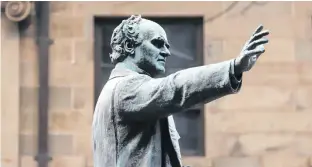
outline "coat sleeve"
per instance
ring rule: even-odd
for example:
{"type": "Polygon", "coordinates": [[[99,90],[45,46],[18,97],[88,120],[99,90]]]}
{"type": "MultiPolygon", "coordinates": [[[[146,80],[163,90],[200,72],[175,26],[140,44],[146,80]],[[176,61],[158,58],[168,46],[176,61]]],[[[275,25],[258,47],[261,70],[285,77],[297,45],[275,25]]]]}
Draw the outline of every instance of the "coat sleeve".
{"type": "Polygon", "coordinates": [[[168,116],[181,111],[199,103],[207,103],[229,94],[237,93],[240,89],[241,85],[241,78],[235,77],[233,67],[233,60],[232,60],[214,64],[190,68],[176,72],[166,77],[154,79],[146,75],[130,75],[124,78],[116,87],[115,100],[114,106],[120,116],[124,120],[142,121],[146,120],[157,119],[168,116]]]}

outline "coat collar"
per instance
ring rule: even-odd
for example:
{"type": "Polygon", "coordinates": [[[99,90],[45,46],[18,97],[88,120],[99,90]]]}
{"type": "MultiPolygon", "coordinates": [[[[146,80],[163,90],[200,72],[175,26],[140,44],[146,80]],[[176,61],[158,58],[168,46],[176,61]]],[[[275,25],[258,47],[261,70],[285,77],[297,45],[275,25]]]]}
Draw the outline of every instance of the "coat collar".
{"type": "Polygon", "coordinates": [[[144,71],[142,70],[135,71],[128,68],[122,65],[117,64],[113,70],[111,72],[109,79],[110,80],[117,77],[122,77],[130,75],[138,74],[142,74],[150,76],[144,71]]]}

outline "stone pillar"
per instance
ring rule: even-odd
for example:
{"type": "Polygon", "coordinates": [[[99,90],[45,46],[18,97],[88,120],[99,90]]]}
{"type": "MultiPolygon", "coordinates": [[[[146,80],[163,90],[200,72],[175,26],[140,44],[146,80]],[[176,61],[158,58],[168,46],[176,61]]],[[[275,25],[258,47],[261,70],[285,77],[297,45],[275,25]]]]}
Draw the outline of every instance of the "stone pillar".
{"type": "Polygon", "coordinates": [[[31,9],[31,3],[26,1],[8,1],[6,2],[1,2],[1,58],[0,69],[1,83],[0,81],[1,88],[0,92],[1,92],[0,102],[1,110],[0,118],[1,130],[1,166],[10,167],[20,167],[19,146],[20,116],[20,41],[19,22],[23,21],[29,16],[31,9]]]}
{"type": "Polygon", "coordinates": [[[19,167],[19,103],[19,60],[20,56],[19,49],[19,34],[18,27],[17,23],[11,21],[5,16],[1,14],[1,61],[0,65],[1,69],[1,106],[1,164],[6,167],[19,167]]]}

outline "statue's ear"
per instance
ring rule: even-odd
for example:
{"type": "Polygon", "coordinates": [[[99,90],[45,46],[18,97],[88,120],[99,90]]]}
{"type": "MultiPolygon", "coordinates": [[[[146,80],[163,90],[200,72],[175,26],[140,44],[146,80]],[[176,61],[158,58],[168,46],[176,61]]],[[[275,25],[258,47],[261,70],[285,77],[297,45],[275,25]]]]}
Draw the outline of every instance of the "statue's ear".
{"type": "Polygon", "coordinates": [[[134,54],[135,47],[134,42],[128,39],[124,42],[124,46],[125,52],[131,56],[135,55],[134,54]]]}

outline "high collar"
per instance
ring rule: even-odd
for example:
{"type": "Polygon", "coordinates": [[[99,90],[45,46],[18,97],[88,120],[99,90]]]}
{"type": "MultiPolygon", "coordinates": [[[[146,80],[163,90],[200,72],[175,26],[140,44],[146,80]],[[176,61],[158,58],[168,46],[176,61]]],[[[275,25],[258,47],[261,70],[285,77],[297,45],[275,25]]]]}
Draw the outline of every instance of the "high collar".
{"type": "Polygon", "coordinates": [[[118,63],[112,71],[110,75],[109,80],[117,77],[121,77],[133,74],[142,74],[150,76],[150,75],[143,70],[138,68],[139,67],[133,66],[129,68],[130,67],[128,67],[124,64],[122,64],[118,63]]]}

